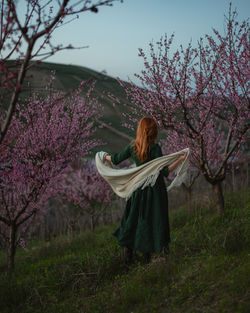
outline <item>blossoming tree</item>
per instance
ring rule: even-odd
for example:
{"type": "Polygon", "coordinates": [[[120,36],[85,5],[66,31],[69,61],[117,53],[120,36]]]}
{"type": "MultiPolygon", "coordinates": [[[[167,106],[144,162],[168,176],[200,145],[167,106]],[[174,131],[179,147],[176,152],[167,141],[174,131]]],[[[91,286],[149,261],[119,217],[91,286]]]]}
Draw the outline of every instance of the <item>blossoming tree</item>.
{"type": "Polygon", "coordinates": [[[249,132],[249,120],[250,116],[249,105],[249,43],[248,39],[249,29],[249,23],[244,21],[239,25],[236,12],[231,10],[231,4],[226,22],[226,33],[223,35],[213,29],[213,35],[200,40],[197,48],[192,48],[190,43],[185,50],[182,46],[171,55],[171,48],[174,36],[162,38],[156,44],[150,43],[150,54],[149,58],[141,48],[138,55],[144,59],[144,69],[140,75],[135,76],[140,79],[142,87],[132,84],[128,87],[121,82],[132,105],[132,114],[128,114],[127,118],[133,123],[137,121],[139,117],[146,114],[154,117],[162,128],[170,132],[172,139],[170,143],[174,148],[180,141],[190,147],[195,165],[213,187],[216,203],[220,213],[224,212],[224,198],[221,184],[225,177],[229,159],[236,158],[249,132]]]}
{"type": "Polygon", "coordinates": [[[95,131],[94,121],[100,117],[100,106],[95,98],[91,98],[91,93],[87,93],[83,98],[80,93],[86,83],[82,83],[79,88],[68,97],[61,92],[50,93],[44,98],[34,95],[24,104],[18,104],[9,129],[0,148],[0,170],[1,174],[0,185],[0,238],[7,250],[8,268],[11,272],[14,266],[14,258],[17,245],[21,242],[24,235],[37,213],[42,211],[46,208],[43,204],[50,195],[59,176],[63,174],[71,161],[78,157],[82,157],[89,154],[92,148],[101,143],[92,138],[95,131]]]}

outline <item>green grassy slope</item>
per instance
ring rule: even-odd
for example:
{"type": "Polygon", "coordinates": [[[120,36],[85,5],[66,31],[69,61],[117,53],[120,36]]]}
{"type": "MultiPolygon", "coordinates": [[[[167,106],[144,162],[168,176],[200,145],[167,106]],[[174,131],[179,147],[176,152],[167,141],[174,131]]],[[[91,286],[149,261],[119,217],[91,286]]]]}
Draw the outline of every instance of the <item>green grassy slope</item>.
{"type": "Polygon", "coordinates": [[[144,313],[148,312],[167,313],[248,313],[250,308],[249,295],[250,276],[249,247],[250,205],[249,190],[239,193],[234,193],[226,197],[226,212],[224,216],[218,216],[213,208],[188,211],[184,207],[170,213],[172,241],[169,254],[166,259],[162,256],[155,256],[150,264],[145,264],[142,255],[138,254],[135,259],[135,263],[128,269],[124,269],[122,252],[111,234],[116,226],[108,226],[99,228],[94,232],[87,231],[82,234],[76,234],[72,237],[63,237],[55,239],[50,244],[38,243],[30,247],[29,254],[19,249],[16,259],[16,270],[11,278],[4,272],[5,262],[4,256],[0,254],[0,313],[36,313],[40,312],[57,313],[61,312],[68,313],[78,312],[101,313],[120,313],[124,312],[144,313]]]}

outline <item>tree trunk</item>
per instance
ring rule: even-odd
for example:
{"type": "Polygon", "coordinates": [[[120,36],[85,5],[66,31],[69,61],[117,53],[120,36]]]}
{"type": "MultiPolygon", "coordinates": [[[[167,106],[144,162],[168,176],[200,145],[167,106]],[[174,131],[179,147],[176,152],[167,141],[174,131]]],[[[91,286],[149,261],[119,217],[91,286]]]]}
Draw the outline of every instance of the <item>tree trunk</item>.
{"type": "Polygon", "coordinates": [[[192,188],[190,187],[189,186],[186,190],[186,196],[188,209],[189,211],[191,210],[191,206],[192,192],[192,188]]]}
{"type": "Polygon", "coordinates": [[[14,261],[16,250],[16,227],[15,225],[11,225],[10,228],[8,244],[7,251],[7,267],[9,272],[12,272],[14,269],[14,261]]]}
{"type": "Polygon", "coordinates": [[[94,231],[95,225],[94,218],[94,214],[91,214],[91,220],[90,218],[91,226],[91,231],[94,231]]]}
{"type": "Polygon", "coordinates": [[[246,164],[246,188],[247,190],[249,183],[248,185],[249,180],[249,176],[248,167],[248,162],[244,163],[246,164]]]}
{"type": "Polygon", "coordinates": [[[213,191],[214,193],[216,206],[218,210],[219,214],[221,214],[221,216],[224,212],[224,198],[222,188],[222,183],[223,182],[219,181],[214,184],[213,185],[213,191]]]}
{"type": "Polygon", "coordinates": [[[107,223],[106,213],[106,209],[103,209],[102,214],[102,224],[104,227],[107,223]]]}
{"type": "Polygon", "coordinates": [[[34,39],[31,43],[30,41],[27,49],[26,54],[26,55],[19,71],[15,89],[14,90],[11,97],[10,102],[6,116],[6,117],[1,126],[0,133],[0,144],[2,143],[4,138],[6,134],[16,107],[16,104],[19,98],[19,95],[21,91],[20,87],[18,87],[18,85],[22,85],[27,71],[27,67],[30,61],[32,52],[35,43],[34,39]]]}
{"type": "Polygon", "coordinates": [[[232,164],[232,190],[234,193],[235,189],[235,167],[233,163],[232,164]]]}
{"type": "Polygon", "coordinates": [[[113,216],[113,209],[111,206],[110,213],[110,221],[113,226],[114,221],[113,216]]]}
{"type": "Polygon", "coordinates": [[[185,193],[185,198],[187,205],[188,210],[191,210],[191,206],[192,192],[192,187],[190,186],[188,186],[183,183],[182,186],[183,189],[185,193]]]}

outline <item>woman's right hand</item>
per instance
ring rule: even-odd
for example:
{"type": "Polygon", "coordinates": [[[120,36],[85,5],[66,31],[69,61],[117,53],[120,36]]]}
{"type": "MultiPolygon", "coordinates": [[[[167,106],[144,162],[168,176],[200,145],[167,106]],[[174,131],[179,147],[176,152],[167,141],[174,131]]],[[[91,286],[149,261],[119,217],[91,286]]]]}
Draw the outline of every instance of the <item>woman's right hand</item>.
{"type": "Polygon", "coordinates": [[[111,162],[111,156],[110,155],[106,155],[105,159],[110,162],[111,162]]]}

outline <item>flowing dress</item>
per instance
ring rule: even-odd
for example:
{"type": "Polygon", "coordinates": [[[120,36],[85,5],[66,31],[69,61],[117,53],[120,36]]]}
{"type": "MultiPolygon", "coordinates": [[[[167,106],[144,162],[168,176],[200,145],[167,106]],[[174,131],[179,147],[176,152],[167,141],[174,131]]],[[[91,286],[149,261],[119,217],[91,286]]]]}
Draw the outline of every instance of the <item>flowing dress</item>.
{"type": "MultiPolygon", "coordinates": [[[[127,201],[121,221],[120,226],[114,233],[114,235],[118,240],[119,246],[124,246],[143,253],[160,253],[165,246],[167,248],[170,241],[170,235],[168,209],[168,196],[164,180],[164,176],[167,177],[169,173],[166,165],[161,171],[153,187],[149,186],[143,189],[138,188],[127,201]]],[[[162,151],[160,145],[155,143],[150,146],[147,160],[143,162],[139,161],[133,147],[129,144],[124,150],[119,153],[111,154],[111,161],[115,166],[126,159],[130,158],[135,162],[136,167],[149,161],[162,156],[162,151]]]]}

